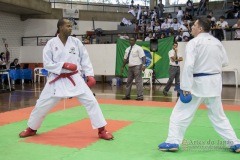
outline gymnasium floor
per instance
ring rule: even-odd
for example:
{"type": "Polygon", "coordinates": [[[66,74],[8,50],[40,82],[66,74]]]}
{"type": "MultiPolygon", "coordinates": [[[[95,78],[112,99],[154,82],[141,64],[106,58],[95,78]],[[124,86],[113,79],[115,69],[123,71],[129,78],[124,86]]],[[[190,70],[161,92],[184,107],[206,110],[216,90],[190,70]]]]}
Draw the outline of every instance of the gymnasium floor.
{"type": "MultiPolygon", "coordinates": [[[[64,99],[49,113],[41,127],[38,131],[38,135],[33,137],[22,139],[18,137],[18,133],[26,127],[27,120],[32,109],[44,85],[43,83],[32,84],[16,85],[16,91],[10,92],[0,93],[0,156],[2,160],[28,159],[41,160],[74,160],[78,159],[85,160],[180,160],[198,160],[202,159],[235,160],[239,160],[239,154],[230,152],[226,146],[226,142],[222,140],[214,130],[207,116],[207,111],[204,106],[200,106],[192,123],[186,132],[184,141],[179,151],[175,153],[169,152],[162,152],[158,150],[157,146],[166,139],[170,114],[174,105],[177,100],[177,96],[172,87],[169,96],[165,97],[162,93],[163,86],[155,85],[151,91],[146,84],[144,91],[144,101],[135,101],[136,95],[136,90],[134,85],[132,92],[132,100],[128,101],[120,100],[124,95],[124,86],[119,87],[99,83],[93,89],[108,123],[107,129],[112,132],[115,137],[113,141],[98,140],[96,130],[92,130],[86,111],[76,99],[64,99]]],[[[232,86],[224,86],[222,96],[225,112],[238,136],[240,139],[240,128],[239,124],[240,120],[240,99],[239,90],[232,86]]]]}

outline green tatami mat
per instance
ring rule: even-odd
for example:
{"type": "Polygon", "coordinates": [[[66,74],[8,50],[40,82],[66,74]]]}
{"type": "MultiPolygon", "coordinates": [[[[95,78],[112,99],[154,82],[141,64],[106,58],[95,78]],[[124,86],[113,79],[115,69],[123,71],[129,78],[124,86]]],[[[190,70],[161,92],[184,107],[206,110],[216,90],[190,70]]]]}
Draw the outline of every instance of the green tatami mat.
{"type": "MultiPolygon", "coordinates": [[[[21,121],[6,125],[0,127],[0,160],[213,160],[240,160],[240,154],[230,152],[224,144],[223,140],[214,130],[207,116],[207,110],[198,110],[192,123],[187,130],[185,136],[185,144],[181,145],[179,152],[163,152],[158,150],[158,145],[166,140],[168,132],[168,128],[169,120],[172,108],[151,107],[147,106],[144,107],[134,106],[110,105],[100,104],[106,120],[110,120],[131,121],[132,123],[125,127],[113,133],[115,139],[112,141],[99,140],[84,148],[72,148],[32,143],[20,142],[21,138],[18,137],[19,132],[26,128],[27,120],[21,121]]],[[[79,121],[89,117],[83,107],[75,107],[68,109],[59,111],[47,115],[42,126],[38,131],[38,136],[54,129],[79,121]]],[[[239,112],[226,111],[225,112],[238,136],[240,138],[239,112]]]]}

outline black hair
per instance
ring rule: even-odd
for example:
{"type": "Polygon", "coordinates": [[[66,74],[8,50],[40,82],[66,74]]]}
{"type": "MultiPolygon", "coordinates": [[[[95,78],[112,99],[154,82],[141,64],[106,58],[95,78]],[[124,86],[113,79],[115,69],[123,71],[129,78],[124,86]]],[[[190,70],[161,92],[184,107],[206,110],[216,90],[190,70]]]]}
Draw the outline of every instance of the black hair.
{"type": "Polygon", "coordinates": [[[61,26],[63,26],[65,22],[64,23],[65,18],[62,18],[58,20],[57,26],[58,30],[61,26]]]}
{"type": "Polygon", "coordinates": [[[205,32],[209,32],[211,28],[211,21],[208,19],[204,17],[200,17],[202,18],[198,18],[198,25],[202,27],[205,32]]]}

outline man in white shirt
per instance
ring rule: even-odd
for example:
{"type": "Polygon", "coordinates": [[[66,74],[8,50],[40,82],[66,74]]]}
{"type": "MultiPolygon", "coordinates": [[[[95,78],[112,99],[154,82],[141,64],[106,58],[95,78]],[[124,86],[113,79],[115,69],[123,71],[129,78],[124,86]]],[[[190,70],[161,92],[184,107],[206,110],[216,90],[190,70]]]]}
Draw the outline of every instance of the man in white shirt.
{"type": "Polygon", "coordinates": [[[216,24],[215,37],[219,39],[220,41],[222,40],[226,40],[226,30],[224,29],[229,28],[228,23],[228,22],[224,20],[225,18],[224,16],[220,16],[219,21],[216,22],[216,24]]]}
{"type": "Polygon", "coordinates": [[[174,17],[173,22],[170,27],[174,32],[174,34],[177,34],[180,27],[180,25],[177,21],[177,18],[175,18],[174,17]]]}
{"type": "Polygon", "coordinates": [[[143,90],[142,75],[142,71],[144,71],[145,70],[146,58],[144,51],[141,47],[135,44],[136,41],[135,38],[130,38],[130,47],[128,47],[125,51],[124,60],[121,71],[123,73],[125,64],[128,64],[128,77],[126,87],[125,98],[124,96],[123,100],[129,100],[131,99],[130,95],[133,81],[135,78],[135,81],[137,89],[137,96],[136,100],[138,101],[142,101],[143,99],[143,90]]]}
{"type": "Polygon", "coordinates": [[[226,143],[232,150],[236,152],[240,152],[240,141],[237,137],[229,121],[224,112],[221,100],[222,83],[222,79],[221,75],[222,67],[228,66],[228,58],[225,50],[221,42],[214,37],[209,34],[210,29],[211,25],[210,21],[206,18],[199,18],[192,27],[192,34],[195,38],[188,42],[185,50],[186,54],[185,62],[182,74],[181,84],[180,87],[182,91],[184,96],[188,94],[192,94],[192,100],[188,103],[184,103],[179,99],[176,104],[171,114],[169,128],[168,137],[165,142],[159,145],[159,150],[170,151],[176,151],[179,149],[179,145],[183,143],[184,134],[187,128],[190,124],[194,117],[194,115],[200,104],[203,103],[207,106],[208,110],[208,116],[218,134],[224,139],[226,143]]]}
{"type": "Polygon", "coordinates": [[[173,48],[169,51],[168,56],[169,54],[169,60],[170,58],[169,63],[170,67],[169,68],[169,79],[164,89],[163,88],[163,93],[166,97],[167,95],[167,94],[175,78],[175,87],[177,88],[178,85],[180,85],[180,66],[179,62],[183,60],[182,56],[178,51],[177,46],[178,48],[178,43],[174,42],[173,44],[173,48]]]}

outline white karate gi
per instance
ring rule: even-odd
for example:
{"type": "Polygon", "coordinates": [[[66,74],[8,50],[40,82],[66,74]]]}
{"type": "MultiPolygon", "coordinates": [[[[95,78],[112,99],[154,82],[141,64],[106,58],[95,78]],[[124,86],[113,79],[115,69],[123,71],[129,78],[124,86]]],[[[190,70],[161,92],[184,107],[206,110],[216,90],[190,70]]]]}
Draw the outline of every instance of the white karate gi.
{"type": "Polygon", "coordinates": [[[59,37],[57,36],[49,41],[44,48],[43,53],[43,58],[44,68],[48,70],[50,73],[48,80],[29,118],[28,125],[31,129],[36,130],[41,126],[43,120],[48,112],[58,103],[61,98],[76,97],[86,109],[94,129],[102,127],[107,125],[97,101],[94,96],[92,92],[86,84],[84,80],[81,75],[82,71],[86,76],[94,76],[92,65],[89,58],[88,53],[86,49],[80,41],[79,39],[69,36],[65,45],[65,47],[59,37]],[[72,72],[62,68],[65,62],[76,64],[78,68],[78,73],[71,76],[74,81],[76,86],[67,78],[62,78],[53,83],[49,84],[49,82],[56,78],[59,74],[63,73],[67,73],[72,72]]]}
{"type": "Polygon", "coordinates": [[[207,106],[208,110],[208,116],[213,125],[214,128],[217,132],[225,141],[230,141],[229,145],[240,144],[240,140],[236,136],[236,135],[223,110],[221,99],[222,84],[222,80],[221,73],[223,67],[228,65],[228,58],[225,50],[223,46],[220,41],[215,38],[208,33],[200,33],[199,35],[187,43],[186,50],[185,49],[186,55],[185,62],[183,70],[181,82],[180,86],[182,90],[189,91],[192,93],[192,102],[185,104],[179,99],[173,110],[170,120],[169,130],[168,137],[166,141],[168,143],[173,143],[180,144],[182,143],[185,131],[191,122],[198,107],[202,102],[207,106]],[[197,77],[192,76],[197,73],[219,73],[219,74],[197,77]]]}

